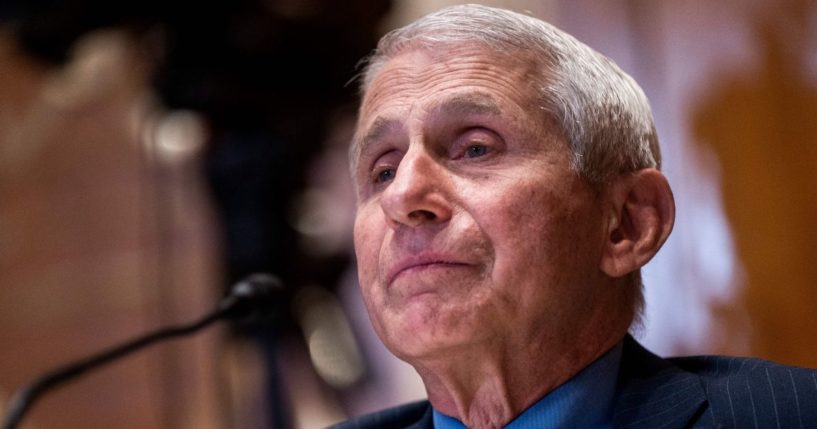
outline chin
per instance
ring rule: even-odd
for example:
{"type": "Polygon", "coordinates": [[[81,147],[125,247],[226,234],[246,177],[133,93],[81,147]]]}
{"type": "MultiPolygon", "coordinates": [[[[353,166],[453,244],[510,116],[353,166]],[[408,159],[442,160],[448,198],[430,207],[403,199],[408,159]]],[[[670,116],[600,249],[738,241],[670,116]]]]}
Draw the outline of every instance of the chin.
{"type": "Polygon", "coordinates": [[[452,341],[449,339],[432,339],[414,338],[407,341],[398,339],[394,341],[387,343],[387,349],[398,358],[410,364],[414,364],[423,361],[427,361],[448,356],[457,350],[462,349],[462,342],[452,341]]]}
{"type": "Polygon", "coordinates": [[[479,325],[474,322],[447,312],[439,312],[427,306],[413,311],[405,311],[397,319],[392,319],[390,324],[386,327],[385,332],[379,332],[381,338],[392,353],[403,360],[409,361],[420,358],[431,358],[448,354],[467,347],[479,341],[478,334],[474,328],[479,325]]]}

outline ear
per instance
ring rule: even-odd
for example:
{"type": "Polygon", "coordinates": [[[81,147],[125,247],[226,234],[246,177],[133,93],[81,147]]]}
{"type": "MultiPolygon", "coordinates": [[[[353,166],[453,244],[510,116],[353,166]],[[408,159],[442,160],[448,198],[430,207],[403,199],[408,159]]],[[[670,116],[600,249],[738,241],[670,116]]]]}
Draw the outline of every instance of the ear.
{"type": "Polygon", "coordinates": [[[653,167],[619,177],[607,190],[608,202],[606,215],[608,219],[606,235],[600,268],[606,274],[615,278],[621,277],[638,269],[644,265],[656,254],[668,237],[673,227],[675,216],[675,207],[673,195],[665,176],[653,167]]]}

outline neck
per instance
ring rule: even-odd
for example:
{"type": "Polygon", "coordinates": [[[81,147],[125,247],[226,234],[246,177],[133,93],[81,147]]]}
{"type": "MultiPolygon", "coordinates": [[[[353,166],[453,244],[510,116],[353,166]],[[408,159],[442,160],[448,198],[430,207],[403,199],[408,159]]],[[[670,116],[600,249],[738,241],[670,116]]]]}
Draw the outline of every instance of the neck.
{"type": "Polygon", "coordinates": [[[497,348],[497,344],[485,345],[418,362],[413,362],[426,387],[430,401],[436,410],[444,414],[457,418],[470,428],[479,429],[501,428],[543,397],[567,381],[618,343],[626,333],[628,323],[614,322],[605,317],[607,324],[597,323],[579,333],[572,332],[572,336],[559,338],[547,337],[516,347],[497,348]]]}

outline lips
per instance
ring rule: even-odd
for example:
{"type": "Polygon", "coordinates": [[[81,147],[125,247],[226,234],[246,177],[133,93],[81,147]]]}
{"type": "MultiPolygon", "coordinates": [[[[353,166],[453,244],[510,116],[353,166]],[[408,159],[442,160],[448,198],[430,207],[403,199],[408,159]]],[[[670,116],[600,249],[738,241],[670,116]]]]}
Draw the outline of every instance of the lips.
{"type": "Polygon", "coordinates": [[[428,268],[459,267],[469,266],[469,264],[452,257],[440,255],[432,255],[421,255],[404,258],[393,264],[387,275],[387,285],[391,285],[399,276],[416,270],[420,270],[428,268]]]}

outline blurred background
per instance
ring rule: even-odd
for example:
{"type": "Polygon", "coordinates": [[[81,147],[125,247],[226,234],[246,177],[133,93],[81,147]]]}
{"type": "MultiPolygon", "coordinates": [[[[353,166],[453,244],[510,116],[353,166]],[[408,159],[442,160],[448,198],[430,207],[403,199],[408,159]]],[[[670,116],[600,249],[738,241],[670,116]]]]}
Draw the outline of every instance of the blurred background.
{"type": "MultiPolygon", "coordinates": [[[[222,326],[194,337],[151,348],[53,392],[35,405],[23,428],[320,428],[342,419],[424,396],[421,383],[410,367],[389,356],[372,333],[357,290],[350,239],[354,205],[346,164],[346,147],[352,131],[356,104],[355,65],[386,31],[455,1],[361,0],[243,0],[215,5],[182,1],[4,0],[0,5],[0,405],[4,406],[13,391],[47,370],[162,325],[189,321],[210,309],[231,283],[255,271],[275,272],[288,286],[283,312],[265,323],[222,326]]],[[[616,61],[643,86],[652,104],[678,209],[676,228],[664,249],[645,271],[647,310],[640,338],[658,354],[749,354],[801,366],[817,367],[817,94],[817,4],[807,0],[656,1],[652,0],[510,0],[483,2],[525,11],[555,24],[616,61]]]]}

